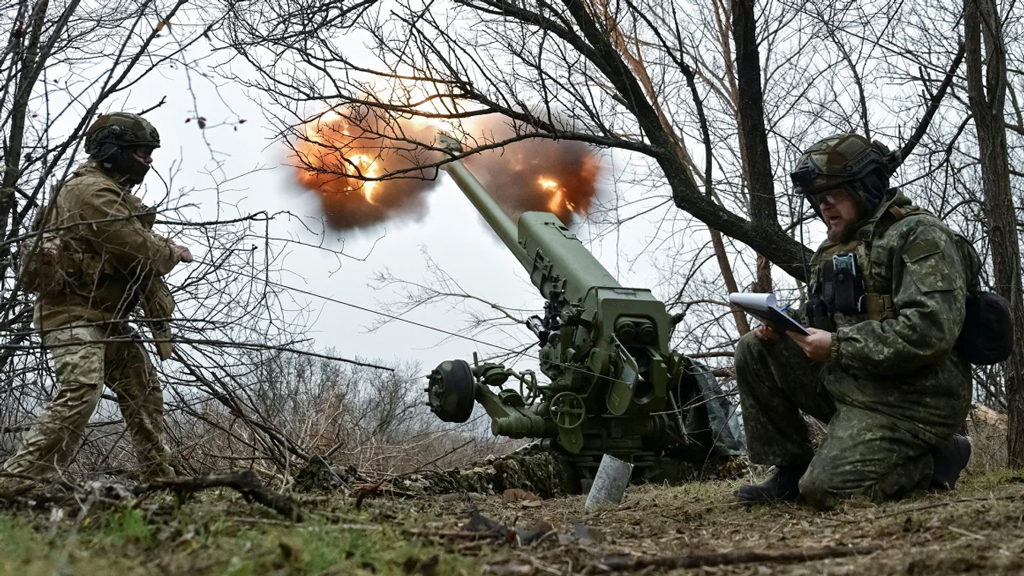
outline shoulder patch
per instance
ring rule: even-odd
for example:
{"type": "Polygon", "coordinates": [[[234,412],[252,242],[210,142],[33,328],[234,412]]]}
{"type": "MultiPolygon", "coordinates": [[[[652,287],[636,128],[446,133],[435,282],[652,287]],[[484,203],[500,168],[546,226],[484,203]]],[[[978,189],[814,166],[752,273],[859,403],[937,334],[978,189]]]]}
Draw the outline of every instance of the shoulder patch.
{"type": "Polygon", "coordinates": [[[907,262],[914,262],[923,258],[937,253],[941,251],[941,247],[938,241],[933,238],[924,238],[914,243],[907,248],[904,253],[904,257],[907,262]]]}

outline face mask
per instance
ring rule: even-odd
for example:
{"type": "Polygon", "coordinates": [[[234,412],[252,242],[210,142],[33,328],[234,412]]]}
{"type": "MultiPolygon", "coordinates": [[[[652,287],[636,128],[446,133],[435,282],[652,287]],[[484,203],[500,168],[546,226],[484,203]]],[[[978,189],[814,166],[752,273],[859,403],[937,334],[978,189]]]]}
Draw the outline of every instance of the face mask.
{"type": "Polygon", "coordinates": [[[108,161],[109,169],[116,174],[121,177],[123,182],[131,186],[137,185],[142,183],[150,168],[149,164],[141,161],[135,156],[135,150],[128,148],[122,148],[108,161]]]}

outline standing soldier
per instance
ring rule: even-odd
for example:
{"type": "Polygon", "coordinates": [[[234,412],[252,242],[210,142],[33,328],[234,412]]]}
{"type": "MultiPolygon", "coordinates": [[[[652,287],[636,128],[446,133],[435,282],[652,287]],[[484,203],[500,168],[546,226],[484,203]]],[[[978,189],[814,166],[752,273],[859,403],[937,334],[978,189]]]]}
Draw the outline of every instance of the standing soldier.
{"type": "Polygon", "coordinates": [[[173,298],[161,278],[180,262],[192,262],[190,250],[152,232],[155,216],[130,189],[141,184],[152,163],[151,154],[160,144],[158,131],[142,117],[124,112],[101,115],[86,132],[84,147],[90,158],[59,186],[48,207],[42,208],[35,224],[38,241],[22,248],[20,276],[26,288],[37,293],[33,320],[54,360],[59,392],[30,428],[19,451],[4,465],[8,473],[39,478],[61,473],[80,444],[85,429],[106,385],[115,393],[138,460],[142,480],[174,475],[163,440],[163,402],[158,377],[138,334],[127,322],[137,307],[149,321],[161,358],[171,355],[170,335],[166,325],[174,308],[173,298]]]}
{"type": "Polygon", "coordinates": [[[933,215],[911,205],[908,199],[887,184],[896,159],[885,147],[853,133],[826,138],[805,152],[791,176],[797,193],[807,197],[828,228],[828,237],[812,258],[808,304],[803,314],[811,335],[791,333],[786,337],[765,326],[742,337],[737,347],[735,363],[751,462],[776,465],[775,474],[761,485],[740,487],[737,497],[746,504],[804,498],[817,508],[829,508],[840,500],[859,495],[882,501],[918,488],[951,489],[970,458],[970,441],[956,433],[964,423],[971,403],[971,371],[967,353],[957,344],[966,315],[965,304],[969,292],[976,289],[980,262],[972,247],[933,215]],[[800,411],[828,423],[827,435],[815,453],[800,411]]]}

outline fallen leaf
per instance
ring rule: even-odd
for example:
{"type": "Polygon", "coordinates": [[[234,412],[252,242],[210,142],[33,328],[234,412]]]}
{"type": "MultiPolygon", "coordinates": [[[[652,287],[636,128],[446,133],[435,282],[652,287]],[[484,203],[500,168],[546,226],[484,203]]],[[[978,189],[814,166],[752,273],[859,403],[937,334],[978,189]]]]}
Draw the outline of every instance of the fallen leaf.
{"type": "Polygon", "coordinates": [[[502,495],[502,500],[507,502],[526,501],[534,501],[538,502],[542,499],[535,494],[518,488],[512,488],[504,491],[502,495]]]}
{"type": "Polygon", "coordinates": [[[526,546],[542,539],[546,536],[554,531],[553,526],[548,522],[541,520],[527,527],[516,530],[520,545],[526,546]]]}
{"type": "Polygon", "coordinates": [[[505,526],[480,514],[478,510],[475,509],[471,511],[469,521],[460,529],[465,532],[479,532],[502,533],[508,529],[505,526]]]}

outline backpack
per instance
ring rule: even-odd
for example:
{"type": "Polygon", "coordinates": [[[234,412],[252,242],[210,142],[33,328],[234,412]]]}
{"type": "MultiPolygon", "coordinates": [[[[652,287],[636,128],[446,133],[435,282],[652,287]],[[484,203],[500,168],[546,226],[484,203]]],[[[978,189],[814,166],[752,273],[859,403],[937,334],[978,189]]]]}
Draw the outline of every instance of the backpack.
{"type": "MultiPolygon", "coordinates": [[[[997,364],[1009,358],[1013,348],[1014,334],[1013,319],[1009,302],[998,294],[981,289],[979,280],[981,267],[980,258],[972,243],[962,235],[952,230],[963,257],[968,264],[968,291],[965,304],[965,319],[954,348],[973,365],[983,366],[997,364]]],[[[924,210],[914,207],[907,209],[891,207],[890,212],[898,221],[907,216],[920,214],[938,218],[924,210]]]]}
{"type": "Polygon", "coordinates": [[[64,252],[61,237],[55,233],[45,231],[52,208],[52,204],[56,197],[56,187],[50,194],[50,204],[40,207],[35,214],[29,234],[22,240],[18,253],[18,279],[25,290],[41,295],[51,295],[59,293],[65,289],[64,252]]]}
{"type": "Polygon", "coordinates": [[[955,348],[974,365],[992,365],[1002,362],[1010,356],[1013,346],[1014,327],[1009,302],[998,294],[986,291],[978,290],[973,292],[969,291],[966,301],[966,314],[964,323],[955,348]]]}

